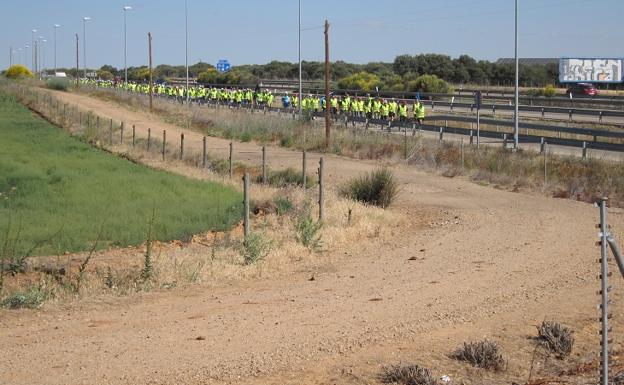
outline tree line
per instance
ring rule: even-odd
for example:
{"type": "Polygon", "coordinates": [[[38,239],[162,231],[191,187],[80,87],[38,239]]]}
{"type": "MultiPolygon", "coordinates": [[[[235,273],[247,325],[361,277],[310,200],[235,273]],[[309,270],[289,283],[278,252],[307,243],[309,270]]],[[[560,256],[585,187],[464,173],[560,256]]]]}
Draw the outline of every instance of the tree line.
{"type": "MultiPolygon", "coordinates": [[[[462,55],[456,58],[439,54],[398,55],[392,63],[380,62],[372,62],[365,64],[358,64],[336,61],[331,64],[331,74],[333,85],[342,88],[370,91],[380,89],[391,91],[405,91],[446,92],[450,84],[459,85],[466,84],[488,86],[513,86],[515,73],[513,64],[501,64],[484,60],[477,60],[467,55],[462,55]],[[424,82],[435,89],[422,89],[424,82]]],[[[189,67],[189,75],[204,84],[239,85],[254,85],[266,79],[294,80],[298,78],[298,64],[282,61],[272,61],[266,64],[260,64],[233,66],[229,72],[221,73],[211,64],[200,62],[189,67]]],[[[554,63],[545,65],[520,65],[519,84],[524,87],[544,87],[548,85],[560,86],[558,64],[554,63]]],[[[164,81],[187,76],[185,66],[160,65],[154,68],[154,79],[164,81]]],[[[302,77],[304,81],[319,81],[319,86],[324,76],[324,62],[304,61],[302,65],[302,77]]],[[[128,78],[132,81],[146,81],[149,76],[149,72],[146,66],[128,68],[128,78]]],[[[106,64],[97,71],[99,78],[108,79],[124,76],[123,69],[118,69],[106,64]]],[[[68,69],[69,75],[74,75],[76,70],[68,69]]]]}

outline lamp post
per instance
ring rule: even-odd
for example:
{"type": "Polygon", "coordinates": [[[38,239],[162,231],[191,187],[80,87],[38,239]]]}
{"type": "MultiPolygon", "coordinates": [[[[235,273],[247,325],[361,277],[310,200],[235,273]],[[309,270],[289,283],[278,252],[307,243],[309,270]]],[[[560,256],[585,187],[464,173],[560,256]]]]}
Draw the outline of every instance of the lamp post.
{"type": "Polygon", "coordinates": [[[36,28],[31,30],[32,35],[31,44],[32,49],[31,56],[31,69],[33,73],[36,73],[35,53],[35,35],[37,32],[36,28]]]}
{"type": "Polygon", "coordinates": [[[188,55],[188,13],[187,0],[185,0],[185,55],[186,77],[186,98],[187,106],[189,103],[189,78],[188,55]]]}
{"type": "Polygon", "coordinates": [[[56,75],[57,69],[57,29],[62,26],[59,24],[54,24],[54,75],[56,75]]]}
{"type": "Polygon", "coordinates": [[[123,8],[124,20],[124,68],[125,82],[125,86],[127,86],[128,81],[127,60],[127,18],[126,16],[128,11],[132,10],[132,6],[124,6],[123,8]]]}
{"type": "Polygon", "coordinates": [[[44,76],[43,71],[44,71],[46,67],[45,56],[45,48],[44,44],[48,42],[46,38],[40,37],[41,39],[41,43],[39,48],[40,50],[40,57],[41,55],[40,64],[40,79],[44,76]]]}
{"type": "Polygon", "coordinates": [[[515,0],[515,91],[514,114],[514,148],[517,150],[519,147],[519,109],[518,105],[519,101],[519,71],[518,48],[518,0],[515,0]]]}
{"type": "Polygon", "coordinates": [[[41,73],[43,69],[43,64],[42,56],[43,44],[45,40],[44,36],[38,36],[37,43],[37,67],[39,74],[39,79],[41,79],[42,75],[41,73]]]}
{"type": "Polygon", "coordinates": [[[83,17],[83,58],[84,74],[85,80],[87,77],[87,73],[86,54],[86,23],[92,19],[89,17],[83,17]]]}

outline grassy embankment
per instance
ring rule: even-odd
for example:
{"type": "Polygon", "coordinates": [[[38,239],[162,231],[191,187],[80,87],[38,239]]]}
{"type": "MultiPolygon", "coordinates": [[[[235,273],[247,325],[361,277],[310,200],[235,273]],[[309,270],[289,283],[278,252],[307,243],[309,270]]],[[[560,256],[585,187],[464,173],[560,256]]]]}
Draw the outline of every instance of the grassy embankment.
{"type": "Polygon", "coordinates": [[[3,259],[30,255],[46,255],[87,250],[98,240],[97,249],[115,246],[122,247],[144,243],[153,212],[155,216],[153,238],[164,241],[184,238],[202,231],[228,229],[241,218],[240,193],[215,183],[203,182],[144,167],[93,148],[33,114],[12,97],[0,91],[0,242],[3,259]]]}

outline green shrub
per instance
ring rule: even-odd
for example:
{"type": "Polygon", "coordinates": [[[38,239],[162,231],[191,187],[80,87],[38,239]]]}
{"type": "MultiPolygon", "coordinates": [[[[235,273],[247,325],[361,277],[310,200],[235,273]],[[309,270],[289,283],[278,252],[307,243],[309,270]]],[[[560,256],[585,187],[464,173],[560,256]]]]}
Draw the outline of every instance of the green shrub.
{"type": "Polygon", "coordinates": [[[305,246],[313,250],[319,249],[321,245],[321,235],[318,234],[322,226],[320,221],[315,221],[312,217],[310,207],[306,206],[301,214],[297,217],[297,221],[295,225],[295,229],[297,234],[297,239],[305,246]]]}
{"type": "Polygon", "coordinates": [[[266,256],[270,251],[271,242],[264,239],[265,237],[263,234],[253,233],[249,234],[243,242],[242,247],[244,262],[247,265],[253,264],[266,256]]]}
{"type": "MultiPolygon", "coordinates": [[[[281,188],[291,186],[303,186],[303,176],[302,172],[299,172],[292,168],[288,168],[280,171],[269,171],[267,176],[268,184],[274,187],[281,188]]],[[[306,187],[312,187],[316,182],[314,178],[307,176],[306,181],[306,187]]],[[[259,175],[256,180],[258,183],[262,181],[262,175],[259,175]]]]}
{"type": "Polygon", "coordinates": [[[295,142],[293,136],[289,134],[284,136],[280,139],[280,146],[283,147],[289,148],[294,146],[295,142]]]}
{"type": "Polygon", "coordinates": [[[342,195],[354,200],[384,208],[388,207],[394,200],[398,194],[399,190],[393,174],[390,170],[384,168],[373,171],[368,174],[354,178],[347,182],[341,189],[342,195]]]}
{"type": "Polygon", "coordinates": [[[287,213],[292,210],[293,206],[292,202],[287,198],[285,197],[277,197],[273,200],[276,206],[277,213],[278,215],[282,215],[287,213]]]}
{"type": "Polygon", "coordinates": [[[18,64],[17,64],[8,68],[4,73],[4,74],[7,78],[14,79],[26,78],[33,77],[32,73],[29,69],[22,65],[18,64]]]}
{"type": "Polygon", "coordinates": [[[0,303],[2,307],[11,309],[28,308],[39,308],[49,296],[49,294],[41,284],[36,286],[31,286],[27,291],[14,293],[9,295],[2,299],[0,303]]]}
{"type": "Polygon", "coordinates": [[[354,90],[371,91],[380,86],[381,82],[378,76],[374,74],[363,71],[351,75],[339,80],[338,84],[339,88],[344,89],[354,90]]]}
{"type": "Polygon", "coordinates": [[[46,87],[50,89],[62,91],[67,91],[69,87],[69,79],[65,78],[55,77],[51,77],[47,79],[46,83],[46,87]]]}
{"type": "Polygon", "coordinates": [[[450,93],[454,90],[447,82],[441,79],[434,75],[422,75],[414,80],[408,83],[408,90],[412,92],[437,93],[450,93]]]}
{"type": "Polygon", "coordinates": [[[543,90],[543,95],[546,97],[552,97],[556,96],[556,88],[553,86],[555,85],[547,85],[543,90]]]}

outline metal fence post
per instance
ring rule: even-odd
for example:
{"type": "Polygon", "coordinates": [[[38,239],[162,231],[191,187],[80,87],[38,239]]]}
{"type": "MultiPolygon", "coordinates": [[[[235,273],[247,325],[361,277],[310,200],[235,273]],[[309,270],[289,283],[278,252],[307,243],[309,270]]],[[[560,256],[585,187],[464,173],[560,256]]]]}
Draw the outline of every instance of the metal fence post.
{"type": "Polygon", "coordinates": [[[124,122],[121,122],[120,127],[120,144],[123,144],[124,132],[124,122]]]}
{"type": "Polygon", "coordinates": [[[582,146],[582,158],[584,161],[587,157],[587,142],[585,141],[583,141],[582,146]]]}
{"type": "Polygon", "coordinates": [[[324,190],[323,172],[324,164],[323,157],[321,157],[319,161],[319,167],[318,171],[319,181],[319,202],[318,200],[319,208],[319,221],[322,221],[324,216],[324,193],[323,188],[324,190]]]}
{"type": "Polygon", "coordinates": [[[443,132],[444,128],[442,127],[440,127],[439,130],[439,141],[442,142],[443,140],[443,134],[444,130],[443,132]]]}
{"type": "Polygon", "coordinates": [[[233,144],[234,143],[230,142],[229,147],[229,175],[230,179],[232,178],[233,174],[233,144]]]}
{"type": "Polygon", "coordinates": [[[600,307],[601,311],[601,374],[601,385],[609,385],[609,325],[608,320],[610,316],[608,308],[609,302],[609,298],[608,294],[609,290],[608,282],[609,268],[608,264],[607,243],[608,226],[607,223],[607,212],[606,208],[607,202],[607,198],[602,198],[600,202],[600,247],[601,257],[600,261],[601,267],[601,272],[600,276],[601,282],[601,303],[600,307]]]}
{"type": "Polygon", "coordinates": [[[542,137],[540,139],[540,154],[543,154],[545,150],[545,139],[546,138],[542,137]]]}
{"type": "Polygon", "coordinates": [[[249,173],[245,172],[243,179],[244,200],[243,202],[244,208],[244,239],[247,240],[249,233],[249,173]]]}
{"type": "Polygon", "coordinates": [[[473,145],[474,139],[473,132],[472,128],[469,133],[469,144],[472,145],[473,145]]]}
{"type": "Polygon", "coordinates": [[[547,143],[544,143],[544,166],[544,186],[546,186],[547,182],[547,163],[548,151],[548,147],[547,143]]]}
{"type": "Polygon", "coordinates": [[[151,128],[148,128],[148,132],[147,145],[147,149],[148,153],[150,151],[151,141],[151,128]]]}
{"type": "Polygon", "coordinates": [[[503,134],[503,149],[506,149],[507,147],[508,137],[507,139],[507,134],[505,134],[507,133],[503,134]]]}
{"type": "Polygon", "coordinates": [[[136,142],[136,128],[134,124],[132,127],[132,146],[134,149],[136,142]]]}

